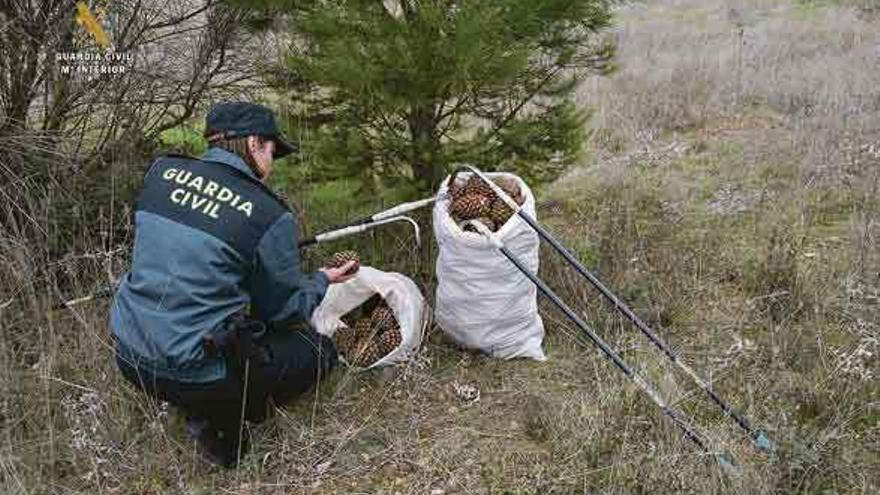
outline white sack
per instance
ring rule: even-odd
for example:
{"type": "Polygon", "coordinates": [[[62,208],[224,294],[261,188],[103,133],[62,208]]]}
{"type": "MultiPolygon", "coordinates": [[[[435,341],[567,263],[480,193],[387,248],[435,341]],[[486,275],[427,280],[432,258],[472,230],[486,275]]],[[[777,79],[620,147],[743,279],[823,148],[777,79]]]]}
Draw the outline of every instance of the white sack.
{"type": "MultiPolygon", "coordinates": [[[[542,347],[544,328],[537,306],[537,287],[480,233],[463,231],[448,214],[449,198],[436,202],[433,211],[433,229],[440,249],[436,265],[437,286],[435,317],[438,324],[444,332],[463,347],[482,350],[495,357],[507,359],[525,356],[540,361],[546,360],[542,347]]],[[[539,261],[539,239],[537,233],[515,214],[494,235],[500,238],[508,249],[533,273],[537,273],[539,261]]],[[[486,173],[487,177],[506,176],[517,180],[525,198],[523,210],[535,219],[535,200],[531,190],[519,177],[508,173],[486,173]]],[[[439,194],[446,193],[449,177],[440,186],[439,194]]],[[[457,181],[465,181],[471,173],[458,173],[457,181]]]]}
{"type": "Polygon", "coordinates": [[[347,326],[339,319],[345,314],[361,305],[377,293],[384,298],[392,310],[400,326],[402,337],[401,344],[393,351],[367,368],[391,365],[408,360],[418,349],[421,343],[425,323],[425,301],[416,284],[410,278],[398,273],[386,272],[367,266],[361,266],[356,276],[346,282],[330,285],[322,302],[314,311],[310,321],[316,331],[332,338],[338,328],[347,326]]]}

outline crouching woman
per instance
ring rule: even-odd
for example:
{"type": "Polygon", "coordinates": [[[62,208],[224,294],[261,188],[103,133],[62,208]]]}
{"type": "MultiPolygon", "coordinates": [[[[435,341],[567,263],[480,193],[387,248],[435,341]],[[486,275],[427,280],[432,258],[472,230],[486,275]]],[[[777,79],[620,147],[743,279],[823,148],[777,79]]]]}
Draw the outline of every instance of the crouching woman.
{"type": "Polygon", "coordinates": [[[122,279],[111,306],[110,324],[115,343],[117,364],[124,378],[149,395],[179,407],[187,415],[187,431],[196,439],[200,452],[210,461],[230,468],[248,451],[248,436],[242,420],[260,422],[266,418],[269,403],[283,404],[309,390],[337,364],[337,353],[332,341],[304,324],[323,298],[329,284],[346,281],[353,264],[302,274],[297,243],[297,230],[292,212],[264,184],[276,160],[295,150],[280,137],[272,112],[264,106],[247,103],[220,103],[211,108],[206,120],[206,135],[212,146],[199,159],[181,156],[163,156],[153,162],[146,175],[135,213],[135,237],[130,270],[122,279]]]}

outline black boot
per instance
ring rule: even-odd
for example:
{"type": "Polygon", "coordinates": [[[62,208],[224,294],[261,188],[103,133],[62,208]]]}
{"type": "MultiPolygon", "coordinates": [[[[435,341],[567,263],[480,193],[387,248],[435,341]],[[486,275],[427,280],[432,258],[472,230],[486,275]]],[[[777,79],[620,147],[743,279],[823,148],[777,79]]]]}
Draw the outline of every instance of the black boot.
{"type": "Polygon", "coordinates": [[[228,468],[236,467],[240,458],[247,453],[249,446],[249,437],[247,428],[243,427],[240,432],[235,428],[220,428],[211,424],[205,418],[188,418],[186,428],[188,433],[197,443],[197,449],[202,457],[213,464],[228,468]]]}

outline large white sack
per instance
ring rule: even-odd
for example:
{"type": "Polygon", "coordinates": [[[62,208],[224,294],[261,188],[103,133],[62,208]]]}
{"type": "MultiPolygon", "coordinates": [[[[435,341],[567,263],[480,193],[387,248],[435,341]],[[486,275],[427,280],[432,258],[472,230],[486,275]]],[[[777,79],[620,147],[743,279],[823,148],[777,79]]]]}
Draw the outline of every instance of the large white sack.
{"type": "MultiPolygon", "coordinates": [[[[537,309],[537,287],[481,234],[463,231],[448,214],[449,199],[436,201],[433,211],[433,229],[440,249],[436,265],[437,285],[435,316],[436,321],[445,334],[463,347],[482,350],[495,357],[507,359],[519,357],[526,357],[541,361],[546,359],[542,346],[544,331],[543,323],[537,309]]],[[[537,274],[539,261],[539,237],[519,216],[515,215],[493,235],[499,237],[510,251],[519,258],[528,269],[537,274]]],[[[487,177],[506,176],[517,180],[525,198],[523,210],[535,218],[535,201],[532,191],[519,177],[508,173],[486,173],[487,177]]],[[[441,195],[447,191],[449,176],[443,182],[439,191],[441,195]]],[[[457,181],[466,181],[471,173],[458,173],[457,181]]]]}
{"type": "Polygon", "coordinates": [[[385,366],[406,361],[416,353],[420,346],[425,324],[425,301],[415,282],[400,273],[386,272],[367,266],[361,266],[356,276],[346,282],[330,285],[321,303],[314,311],[310,321],[317,332],[332,338],[338,328],[347,326],[339,319],[345,314],[361,305],[377,293],[384,298],[392,310],[400,326],[402,337],[401,344],[393,351],[367,368],[385,366]]]}

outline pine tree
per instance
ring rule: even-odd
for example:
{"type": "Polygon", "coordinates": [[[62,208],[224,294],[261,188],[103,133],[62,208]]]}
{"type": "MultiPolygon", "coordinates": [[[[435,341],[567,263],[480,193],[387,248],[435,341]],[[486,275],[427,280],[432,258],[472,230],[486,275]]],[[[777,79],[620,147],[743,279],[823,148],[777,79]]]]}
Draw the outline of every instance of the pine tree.
{"type": "Polygon", "coordinates": [[[271,9],[275,14],[283,13],[290,39],[288,55],[273,73],[273,85],[284,95],[291,134],[302,137],[300,144],[316,166],[308,171],[311,177],[330,178],[354,174],[389,181],[396,179],[414,180],[421,192],[435,187],[454,163],[473,163],[486,170],[512,170],[534,181],[551,180],[578,158],[583,147],[586,114],[571,102],[579,81],[590,72],[609,70],[614,48],[601,34],[611,24],[610,0],[363,0],[331,1],[278,0],[236,0],[240,4],[271,9]]]}

